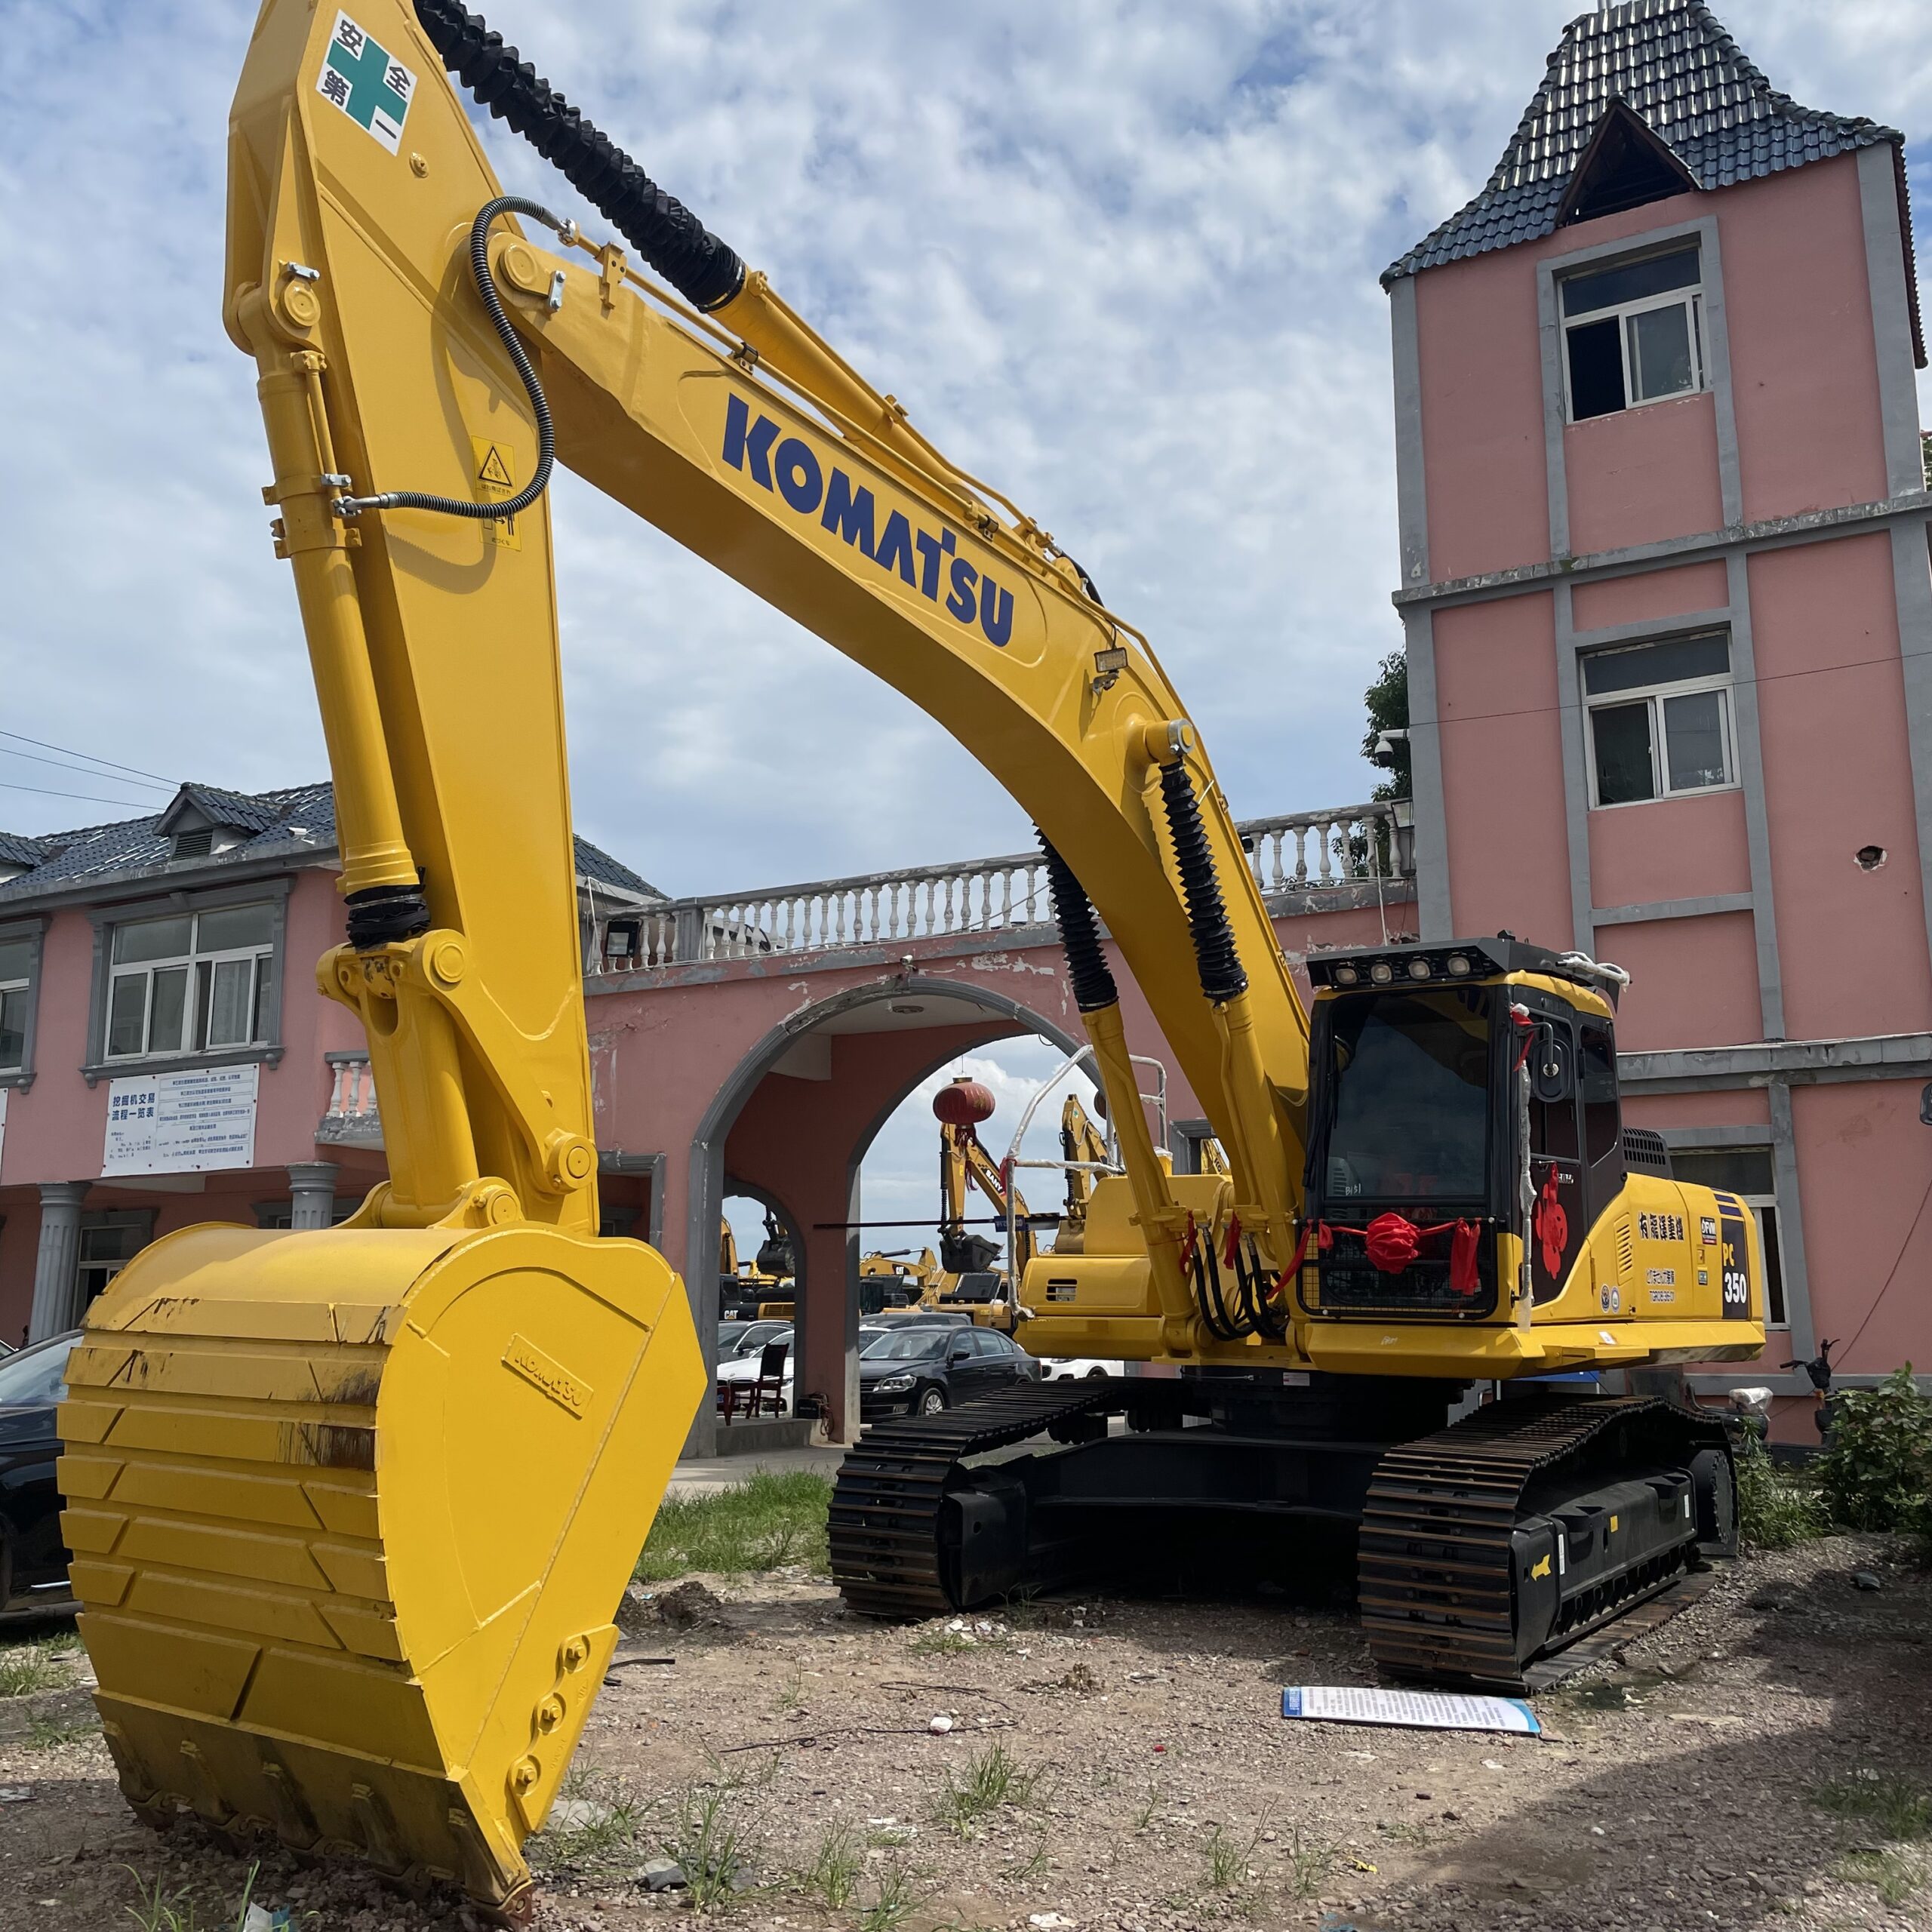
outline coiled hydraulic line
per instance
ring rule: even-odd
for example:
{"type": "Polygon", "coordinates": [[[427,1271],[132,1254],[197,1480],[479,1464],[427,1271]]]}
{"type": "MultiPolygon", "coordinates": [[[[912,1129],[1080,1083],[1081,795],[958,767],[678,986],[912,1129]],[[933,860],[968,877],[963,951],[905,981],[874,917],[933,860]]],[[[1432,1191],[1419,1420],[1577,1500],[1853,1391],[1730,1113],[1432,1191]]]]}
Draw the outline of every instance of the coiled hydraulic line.
{"type": "Polygon", "coordinates": [[[455,0],[414,0],[417,17],[445,66],[479,102],[531,143],[635,247],[654,272],[700,310],[715,309],[731,300],[743,286],[746,270],[740,258],[539,75],[477,16],[469,14],[455,0]]]}
{"type": "Polygon", "coordinates": [[[490,271],[488,232],[497,215],[515,213],[541,222],[567,238],[574,232],[574,226],[533,200],[516,196],[498,196],[484,205],[472,223],[469,247],[472,280],[490,319],[524,385],[531,405],[538,434],[538,460],[530,483],[509,500],[480,501],[411,491],[389,491],[365,497],[337,497],[332,506],[337,514],[349,519],[371,509],[413,509],[476,520],[510,519],[535,503],[548,485],[554,463],[554,429],[551,414],[531,359],[504,309],[490,271]]]}
{"type": "Polygon", "coordinates": [[[1201,989],[1209,1000],[1219,1004],[1246,990],[1249,982],[1239,960],[1192,782],[1183,761],[1177,759],[1160,768],[1160,786],[1185,900],[1201,989]]]}

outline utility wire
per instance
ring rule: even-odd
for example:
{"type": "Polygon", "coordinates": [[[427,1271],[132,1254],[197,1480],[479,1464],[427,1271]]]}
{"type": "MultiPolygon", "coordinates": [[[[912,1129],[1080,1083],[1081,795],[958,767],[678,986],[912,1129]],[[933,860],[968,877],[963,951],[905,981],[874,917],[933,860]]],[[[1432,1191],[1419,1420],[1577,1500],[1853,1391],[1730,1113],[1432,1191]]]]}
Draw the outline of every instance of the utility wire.
{"type": "Polygon", "coordinates": [[[1928,1203],[1932,1203],[1932,1181],[1929,1183],[1888,1275],[1855,1334],[1841,1350],[1841,1357],[1848,1357],[1869,1325],[1898,1275],[1906,1255],[1924,1217],[1928,1203]]]}
{"type": "Polygon", "coordinates": [[[65,746],[0,729],[0,738],[9,738],[20,743],[35,745],[43,750],[57,751],[115,771],[118,771],[171,785],[174,782],[141,768],[128,767],[65,746]]]}
{"type": "MultiPolygon", "coordinates": [[[[0,746],[0,755],[8,755],[93,777],[110,777],[113,775],[92,768],[15,749],[11,746],[0,746]]],[[[124,779],[115,777],[113,782],[124,782],[165,791],[171,791],[177,788],[165,780],[147,780],[129,777],[124,779]]]]}
{"type": "Polygon", "coordinates": [[[148,811],[152,801],[128,801],[106,796],[26,786],[0,781],[0,789],[29,792],[38,795],[109,803],[138,811],[148,811]]]}

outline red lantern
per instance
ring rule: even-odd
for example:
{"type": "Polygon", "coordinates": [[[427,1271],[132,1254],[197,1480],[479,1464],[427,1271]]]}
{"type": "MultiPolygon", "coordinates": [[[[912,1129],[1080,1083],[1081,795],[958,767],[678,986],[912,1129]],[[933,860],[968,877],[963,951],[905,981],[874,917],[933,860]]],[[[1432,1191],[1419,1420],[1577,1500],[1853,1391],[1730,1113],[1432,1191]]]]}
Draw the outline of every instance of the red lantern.
{"type": "Polygon", "coordinates": [[[942,1124],[956,1128],[973,1128],[990,1118],[995,1110],[996,1103],[992,1092],[981,1083],[960,1075],[934,1095],[932,1105],[934,1115],[942,1124]]]}

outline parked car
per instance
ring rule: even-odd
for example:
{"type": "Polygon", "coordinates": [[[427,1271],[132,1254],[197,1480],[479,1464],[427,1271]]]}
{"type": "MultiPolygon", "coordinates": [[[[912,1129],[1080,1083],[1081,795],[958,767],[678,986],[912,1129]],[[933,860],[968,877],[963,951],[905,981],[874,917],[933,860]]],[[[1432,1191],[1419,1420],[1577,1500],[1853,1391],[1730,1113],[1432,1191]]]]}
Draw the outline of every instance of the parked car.
{"type": "Polygon", "coordinates": [[[1124,1361],[1089,1358],[1041,1358],[1041,1364],[1045,1380],[1063,1380],[1125,1376],[1126,1370],[1124,1361]]]}
{"type": "Polygon", "coordinates": [[[55,1421],[69,1352],[80,1336],[74,1331],[10,1354],[0,1364],[0,1617],[8,1620],[75,1609],[67,1574],[69,1554],[61,1540],[60,1517],[62,1504],[55,1475],[60,1446],[55,1421]]]}
{"type": "Polygon", "coordinates": [[[1041,1365],[1004,1335],[989,1329],[933,1322],[896,1326],[863,1349],[859,1361],[862,1417],[870,1420],[906,1413],[937,1414],[958,1401],[973,1400],[1025,1381],[1041,1380],[1041,1365]]]}
{"type": "Polygon", "coordinates": [[[794,1324],[789,1320],[770,1319],[723,1321],[719,1324],[718,1358],[720,1362],[749,1356],[755,1358],[765,1344],[783,1336],[788,1337],[794,1324]]]}
{"type": "Polygon", "coordinates": [[[915,1326],[940,1326],[955,1327],[971,1325],[974,1318],[969,1312],[948,1312],[916,1307],[906,1309],[884,1311],[866,1318],[867,1325],[881,1327],[900,1327],[915,1326]]]}

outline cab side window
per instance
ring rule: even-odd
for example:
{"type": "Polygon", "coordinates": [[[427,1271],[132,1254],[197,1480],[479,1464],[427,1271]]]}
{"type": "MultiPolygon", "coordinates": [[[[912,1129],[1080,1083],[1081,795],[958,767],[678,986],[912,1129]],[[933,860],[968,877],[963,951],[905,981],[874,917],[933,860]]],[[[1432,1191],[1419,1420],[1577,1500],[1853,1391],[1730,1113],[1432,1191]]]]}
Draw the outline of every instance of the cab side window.
{"type": "Polygon", "coordinates": [[[1580,1084],[1586,1158],[1589,1165],[1588,1195],[1589,1213],[1592,1221],[1605,1210],[1623,1189],[1626,1173],[1617,1089],[1614,1041],[1608,1027],[1586,1021],[1580,1029],[1580,1084]]]}

